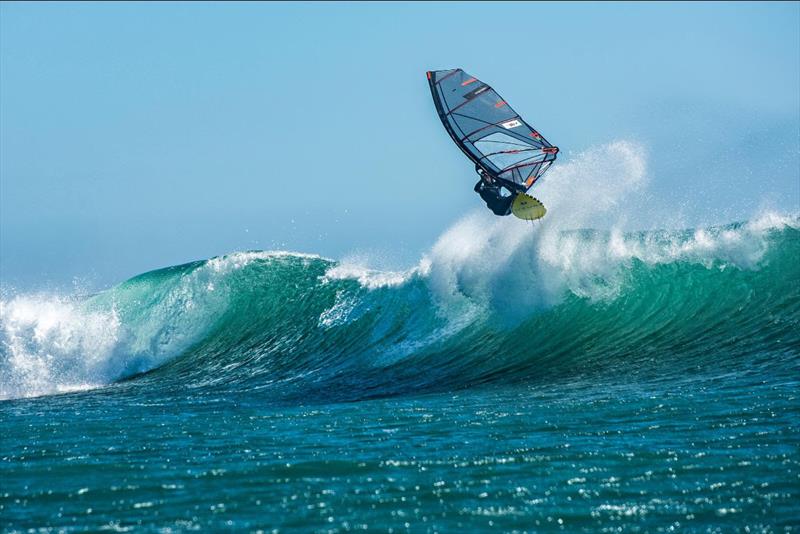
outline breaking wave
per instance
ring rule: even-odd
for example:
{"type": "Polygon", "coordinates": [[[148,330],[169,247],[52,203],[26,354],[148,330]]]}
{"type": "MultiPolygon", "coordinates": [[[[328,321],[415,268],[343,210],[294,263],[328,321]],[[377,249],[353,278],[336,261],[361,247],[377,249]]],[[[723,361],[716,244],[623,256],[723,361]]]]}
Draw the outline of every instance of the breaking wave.
{"type": "Polygon", "coordinates": [[[549,209],[548,217],[534,224],[475,211],[448,228],[415,267],[397,273],[371,269],[365,260],[334,261],[317,256],[282,252],[244,252],[149,272],[93,296],[5,295],[0,302],[0,398],[9,399],[109,386],[118,388],[166,386],[193,389],[234,387],[286,399],[343,400],[465,388],[487,383],[546,380],[583,375],[601,376],[684,377],[698,369],[728,369],[732,366],[775,366],[795,371],[800,343],[800,217],[765,211],[745,222],[706,228],[631,232],[623,228],[648,180],[643,150],[632,143],[620,142],[586,153],[554,170],[536,191],[549,209]],[[590,175],[593,188],[583,186],[590,175]]]}

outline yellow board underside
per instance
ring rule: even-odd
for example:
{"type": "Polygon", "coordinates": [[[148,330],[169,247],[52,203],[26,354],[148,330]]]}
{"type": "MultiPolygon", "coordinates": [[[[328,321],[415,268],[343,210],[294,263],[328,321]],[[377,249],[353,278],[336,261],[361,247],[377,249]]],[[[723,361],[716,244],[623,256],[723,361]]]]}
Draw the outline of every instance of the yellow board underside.
{"type": "Polygon", "coordinates": [[[512,203],[512,213],[517,217],[524,220],[534,220],[542,218],[546,213],[546,209],[540,201],[524,193],[519,193],[512,203]]]}

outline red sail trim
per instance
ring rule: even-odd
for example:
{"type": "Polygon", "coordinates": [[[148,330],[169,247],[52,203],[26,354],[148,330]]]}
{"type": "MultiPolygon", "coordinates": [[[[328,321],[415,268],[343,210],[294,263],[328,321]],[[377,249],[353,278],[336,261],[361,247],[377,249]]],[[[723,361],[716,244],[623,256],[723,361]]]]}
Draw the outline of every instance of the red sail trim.
{"type": "Polygon", "coordinates": [[[513,166],[502,169],[501,175],[502,174],[525,167],[535,165],[546,162],[544,160],[540,160],[538,161],[532,161],[528,163],[518,164],[517,164],[513,166]]]}
{"type": "Polygon", "coordinates": [[[515,154],[523,152],[534,151],[538,151],[539,149],[531,147],[526,149],[519,149],[507,150],[489,153],[484,155],[481,159],[488,158],[488,157],[500,154],[515,154]]]}

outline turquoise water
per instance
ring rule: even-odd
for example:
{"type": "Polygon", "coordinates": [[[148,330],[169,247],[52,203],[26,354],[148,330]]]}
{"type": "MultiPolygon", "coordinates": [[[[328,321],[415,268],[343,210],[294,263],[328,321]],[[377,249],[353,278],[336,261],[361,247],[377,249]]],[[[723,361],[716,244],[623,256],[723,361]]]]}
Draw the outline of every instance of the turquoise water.
{"type": "Polygon", "coordinates": [[[798,218],[767,215],[748,222],[694,230],[631,233],[567,230],[542,224],[533,228],[469,217],[448,231],[416,267],[402,273],[373,270],[358,262],[279,252],[245,252],[146,273],[95,295],[5,294],[0,313],[0,517],[4,530],[219,530],[451,532],[500,531],[797,531],[800,527],[800,228],[798,218]]]}

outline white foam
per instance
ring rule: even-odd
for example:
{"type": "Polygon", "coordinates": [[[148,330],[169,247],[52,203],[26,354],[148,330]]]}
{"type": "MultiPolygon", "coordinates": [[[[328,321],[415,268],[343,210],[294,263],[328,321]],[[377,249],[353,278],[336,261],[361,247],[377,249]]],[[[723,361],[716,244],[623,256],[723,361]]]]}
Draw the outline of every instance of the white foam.
{"type": "Polygon", "coordinates": [[[106,382],[105,365],[118,343],[120,332],[120,321],[115,309],[104,312],[86,312],[81,310],[79,304],[60,297],[38,296],[18,296],[6,301],[0,301],[0,327],[4,356],[0,363],[3,375],[0,381],[0,399],[24,396],[33,396],[60,391],[71,391],[91,388],[106,382]]]}
{"type": "Polygon", "coordinates": [[[358,303],[358,299],[353,296],[347,296],[344,291],[338,291],[335,298],[335,301],[332,307],[322,312],[318,319],[318,326],[326,329],[343,324],[347,322],[358,303]]]}
{"type": "Polygon", "coordinates": [[[414,276],[424,272],[424,261],[419,265],[404,271],[381,270],[367,267],[371,259],[363,255],[354,255],[344,259],[327,270],[323,278],[323,282],[348,279],[357,280],[361,286],[370,289],[399,286],[407,282],[414,276]]]}
{"type": "Polygon", "coordinates": [[[320,257],[314,255],[275,251],[237,253],[209,260],[197,268],[179,275],[155,279],[138,279],[87,299],[44,294],[11,296],[0,300],[0,399],[36,396],[54,393],[85,390],[106,385],[121,378],[156,368],[183,352],[209,331],[226,310],[229,298],[226,276],[247,267],[255,261],[291,257],[309,261],[320,257]]]}
{"type": "Polygon", "coordinates": [[[217,273],[222,274],[241,269],[249,265],[255,261],[272,259],[277,258],[297,258],[305,261],[314,260],[319,260],[332,261],[317,255],[304,253],[284,251],[249,251],[245,252],[237,252],[212,258],[205,263],[207,267],[217,273]]]}

